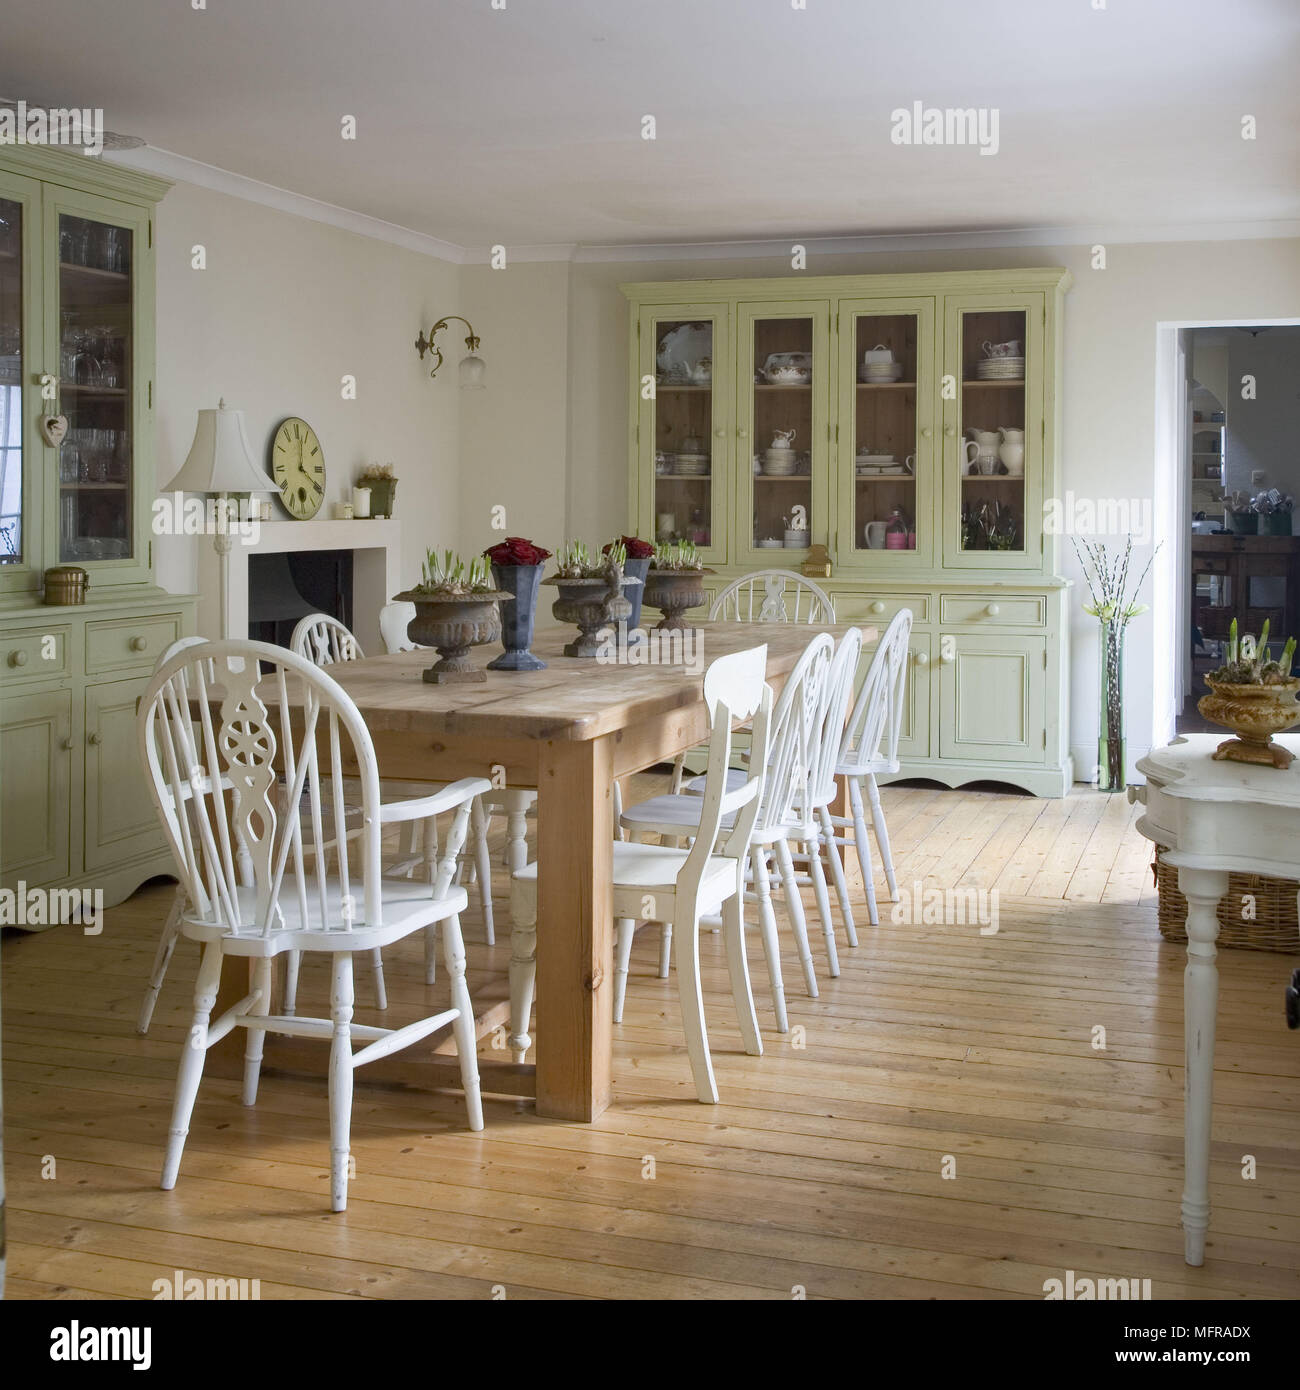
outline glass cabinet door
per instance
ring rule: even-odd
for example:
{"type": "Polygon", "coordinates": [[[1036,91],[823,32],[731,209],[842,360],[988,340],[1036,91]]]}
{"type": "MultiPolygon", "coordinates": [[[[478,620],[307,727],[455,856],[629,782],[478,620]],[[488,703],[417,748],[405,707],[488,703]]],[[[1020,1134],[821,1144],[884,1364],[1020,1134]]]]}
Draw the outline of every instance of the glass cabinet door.
{"type": "MultiPolygon", "coordinates": [[[[45,210],[46,281],[55,292],[47,294],[47,356],[57,359],[59,407],[67,419],[67,432],[57,453],[54,541],[59,563],[111,566],[123,580],[135,569],[147,578],[148,515],[137,515],[133,503],[147,435],[148,385],[135,374],[136,339],[143,316],[139,267],[148,253],[148,219],[139,209],[66,190],[47,188],[45,210]]],[[[152,477],[147,477],[142,497],[152,489],[152,477]]]]}
{"type": "Polygon", "coordinates": [[[798,568],[812,543],[828,544],[828,495],[829,305],[824,302],[741,305],[738,320],[739,347],[736,457],[738,512],[737,560],[770,568],[798,568]]]}
{"type": "Polygon", "coordinates": [[[59,554],[61,563],[130,558],[132,551],[132,448],[131,373],[133,352],[132,229],[86,217],[61,213],[58,220],[60,341],[59,391],[68,429],[59,452],[59,554]]]}
{"type": "Polygon", "coordinates": [[[838,316],[840,385],[840,417],[837,428],[838,536],[836,561],[889,572],[930,564],[934,549],[933,523],[934,425],[932,417],[934,354],[934,300],[841,301],[838,316]]]}
{"type": "Polygon", "coordinates": [[[0,174],[0,588],[31,587],[30,568],[39,562],[39,464],[39,439],[35,424],[41,412],[37,380],[41,361],[39,316],[33,311],[39,295],[40,191],[36,182],[0,174]]]}
{"type": "Polygon", "coordinates": [[[728,425],[725,396],[716,384],[726,376],[726,306],[660,306],[640,320],[638,355],[640,409],[638,413],[638,528],[641,538],[661,542],[688,540],[702,549],[707,563],[726,563],[726,490],[728,425]]]}
{"type": "Polygon", "coordinates": [[[954,387],[945,429],[948,486],[945,490],[946,525],[950,528],[946,563],[959,566],[1015,568],[1039,565],[1042,555],[1042,478],[1043,474],[1042,357],[1043,295],[1029,294],[1011,300],[969,295],[949,300],[944,367],[954,387]]]}

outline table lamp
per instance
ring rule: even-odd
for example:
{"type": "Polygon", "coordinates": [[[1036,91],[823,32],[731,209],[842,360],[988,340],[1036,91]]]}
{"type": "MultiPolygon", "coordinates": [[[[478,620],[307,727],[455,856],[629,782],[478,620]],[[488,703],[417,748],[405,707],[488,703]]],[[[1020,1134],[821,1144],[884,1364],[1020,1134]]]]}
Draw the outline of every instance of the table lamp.
{"type": "MultiPolygon", "coordinates": [[[[199,409],[194,440],[184,465],[164,490],[199,494],[224,501],[233,495],[278,492],[270,476],[255,462],[246,434],[243,411],[229,408],[221,398],[217,409],[199,409]]],[[[218,506],[217,526],[213,543],[220,560],[220,632],[223,639],[228,638],[228,592],[229,556],[233,543],[229,528],[229,507],[218,506]]]]}

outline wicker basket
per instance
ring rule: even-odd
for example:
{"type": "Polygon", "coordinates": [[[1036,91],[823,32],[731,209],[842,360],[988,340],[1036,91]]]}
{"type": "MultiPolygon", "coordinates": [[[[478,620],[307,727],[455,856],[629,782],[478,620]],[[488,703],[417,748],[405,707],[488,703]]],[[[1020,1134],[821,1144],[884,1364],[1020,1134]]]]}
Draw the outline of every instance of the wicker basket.
{"type": "MultiPolygon", "coordinates": [[[[1222,947],[1300,955],[1300,929],[1297,918],[1297,895],[1300,885],[1295,881],[1243,873],[1230,873],[1228,890],[1217,909],[1220,931],[1217,944],[1222,947]],[[1242,920],[1243,900],[1247,895],[1253,898],[1254,920],[1242,920]]],[[[1177,868],[1163,861],[1158,847],[1152,869],[1158,893],[1158,923],[1162,938],[1172,942],[1186,942],[1187,901],[1179,889],[1177,868]]]]}

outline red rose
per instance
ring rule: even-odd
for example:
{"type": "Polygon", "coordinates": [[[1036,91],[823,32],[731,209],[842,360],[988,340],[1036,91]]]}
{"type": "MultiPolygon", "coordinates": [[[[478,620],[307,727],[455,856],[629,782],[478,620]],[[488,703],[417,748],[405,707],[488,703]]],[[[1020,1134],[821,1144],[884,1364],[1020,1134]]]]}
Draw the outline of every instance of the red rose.
{"type": "MultiPolygon", "coordinates": [[[[635,536],[624,535],[619,537],[625,548],[627,559],[639,559],[652,557],[654,553],[653,545],[635,536]]],[[[602,553],[608,554],[612,548],[614,543],[606,543],[602,549],[602,553]]]]}
{"type": "Polygon", "coordinates": [[[487,549],[484,553],[493,563],[503,567],[536,565],[541,563],[550,556],[551,552],[522,537],[507,537],[505,541],[487,549]]]}

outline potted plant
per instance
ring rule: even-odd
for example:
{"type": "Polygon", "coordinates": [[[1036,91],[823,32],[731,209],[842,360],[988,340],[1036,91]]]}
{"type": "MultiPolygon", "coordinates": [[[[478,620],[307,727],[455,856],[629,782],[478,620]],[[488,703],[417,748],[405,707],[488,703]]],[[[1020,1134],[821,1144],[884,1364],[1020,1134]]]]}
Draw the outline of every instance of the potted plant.
{"type": "Polygon", "coordinates": [[[1236,535],[1253,535],[1258,533],[1259,525],[1259,514],[1244,493],[1236,490],[1223,495],[1221,500],[1225,503],[1225,518],[1229,532],[1236,535]]]}
{"type": "Polygon", "coordinates": [[[1155,550],[1131,592],[1127,583],[1132,547],[1130,535],[1122,555],[1111,556],[1103,543],[1074,540],[1075,547],[1092,601],[1083,605],[1084,611],[1100,621],[1099,684],[1098,785],[1103,791],[1120,791],[1126,787],[1126,753],[1123,699],[1123,644],[1128,621],[1148,610],[1135,600],[1153,561],[1155,550]]]}
{"type": "Polygon", "coordinates": [[[1273,488],[1256,495],[1251,501],[1251,509],[1258,514],[1259,534],[1271,536],[1292,536],[1292,524],[1293,498],[1273,488]]]}
{"type": "Polygon", "coordinates": [[[440,557],[430,549],[422,568],[422,583],[395,596],[395,601],[409,601],[416,606],[416,616],[407,627],[412,641],[436,648],[442,659],[422,673],[428,683],[486,682],[486,671],[472,667],[468,659],[469,647],[498,640],[501,628],[498,600],[511,596],[493,587],[486,558],[474,557],[468,564],[450,549],[440,557]]]}
{"type": "Polygon", "coordinates": [[[508,595],[501,608],[503,654],[487,664],[490,670],[533,671],[546,669],[546,663],[529,651],[533,637],[538,588],[546,560],[552,553],[521,537],[508,537],[483,553],[491,563],[493,581],[497,589],[508,595]]]}
{"type": "Polygon", "coordinates": [[[370,507],[371,518],[392,518],[397,482],[393,463],[367,465],[358,478],[357,485],[368,488],[371,494],[370,507]]]}
{"type": "Polygon", "coordinates": [[[619,540],[607,543],[601,553],[608,555],[619,545],[623,547],[626,557],[623,567],[625,576],[637,580],[635,584],[625,582],[625,596],[631,605],[631,611],[624,627],[619,628],[621,633],[633,633],[639,628],[648,569],[655,553],[655,546],[651,543],[634,536],[623,535],[619,540]]]}
{"type": "Polygon", "coordinates": [[[657,625],[658,629],[686,629],[682,613],[704,604],[707,596],[702,584],[703,576],[714,572],[702,564],[697,546],[689,542],[681,541],[658,544],[647,574],[645,602],[661,611],[663,616],[657,625]]]}
{"type": "Polygon", "coordinates": [[[560,622],[577,624],[581,635],[563,647],[564,656],[594,659],[602,650],[601,636],[630,615],[631,605],[623,594],[625,553],[621,542],[599,558],[593,557],[583,541],[565,543],[556,553],[556,573],[542,582],[556,585],[560,592],[551,609],[560,622]]]}
{"type": "Polygon", "coordinates": [[[1295,755],[1272,741],[1272,736],[1300,722],[1300,706],[1296,699],[1300,683],[1291,673],[1297,639],[1288,638],[1279,660],[1269,660],[1268,633],[1270,624],[1265,620],[1258,641],[1247,634],[1238,639],[1237,620],[1231,622],[1225,663],[1204,677],[1212,693],[1199,699],[1198,710],[1205,718],[1229,728],[1238,736],[1219,745],[1213,759],[1251,763],[1283,769],[1289,767],[1295,755]]]}

